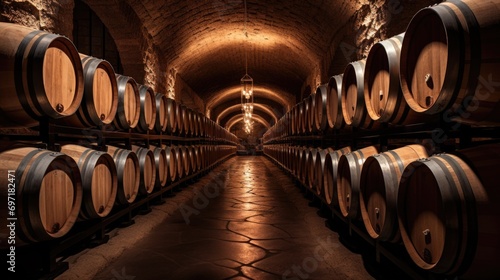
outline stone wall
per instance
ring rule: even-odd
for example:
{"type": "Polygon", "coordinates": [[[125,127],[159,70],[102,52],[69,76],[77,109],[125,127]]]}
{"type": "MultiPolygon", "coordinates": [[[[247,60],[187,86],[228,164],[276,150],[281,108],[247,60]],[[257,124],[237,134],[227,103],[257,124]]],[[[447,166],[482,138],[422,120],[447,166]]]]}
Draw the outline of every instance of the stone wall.
{"type": "Polygon", "coordinates": [[[177,73],[175,80],[174,92],[176,101],[187,106],[188,107],[198,112],[205,114],[205,105],[202,99],[198,95],[197,93],[193,91],[187,83],[177,73]]]}
{"type": "MultiPolygon", "coordinates": [[[[354,61],[366,58],[373,44],[401,33],[405,31],[413,15],[423,8],[443,1],[435,0],[424,0],[420,1],[412,0],[358,0],[356,6],[356,12],[344,26],[340,28],[330,47],[327,51],[321,67],[321,83],[327,83],[330,76],[342,74],[347,64],[354,61]]],[[[303,90],[307,86],[314,88],[316,81],[310,77],[304,82],[303,90]]]]}
{"type": "Polygon", "coordinates": [[[72,39],[73,23],[73,14],[74,0],[2,0],[0,3],[0,21],[5,22],[9,22],[42,30],[67,36],[68,38],[72,39]]]}
{"type": "MultiPolygon", "coordinates": [[[[159,14],[157,18],[151,18],[155,13],[144,8],[146,4],[135,0],[118,1],[100,0],[81,0],[92,9],[108,28],[120,54],[125,75],[133,76],[137,82],[151,86],[157,92],[161,92],[198,111],[205,111],[205,103],[194,90],[182,78],[182,73],[176,73],[174,69],[168,69],[165,54],[160,50],[159,33],[153,28],[147,28],[161,18],[159,14]]],[[[343,5],[356,12],[342,22],[343,26],[338,28],[328,49],[324,49],[324,56],[315,61],[299,92],[295,93],[297,102],[315,90],[318,85],[328,82],[330,76],[343,73],[345,67],[349,62],[365,58],[374,43],[403,32],[414,14],[423,7],[440,2],[435,0],[359,0],[343,5]]],[[[3,0],[0,4],[0,21],[12,22],[72,37],[73,31],[73,9],[77,0],[3,0]]]]}

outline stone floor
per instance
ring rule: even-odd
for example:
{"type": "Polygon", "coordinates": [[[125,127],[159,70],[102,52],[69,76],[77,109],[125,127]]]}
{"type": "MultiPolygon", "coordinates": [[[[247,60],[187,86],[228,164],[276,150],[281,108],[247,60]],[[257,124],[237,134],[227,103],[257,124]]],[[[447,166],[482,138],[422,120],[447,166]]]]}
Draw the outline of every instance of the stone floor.
{"type": "MultiPolygon", "coordinates": [[[[310,202],[288,176],[266,158],[261,156],[241,156],[232,158],[215,169],[202,180],[181,190],[178,195],[194,187],[192,198],[176,204],[162,222],[147,232],[143,232],[133,245],[120,250],[120,256],[109,258],[101,270],[94,273],[93,279],[139,280],[146,279],[288,279],[374,279],[371,267],[361,255],[354,253],[341,243],[338,233],[325,226],[326,219],[317,213],[319,208],[310,206],[310,202]]],[[[114,246],[121,246],[112,237],[109,243],[99,246],[100,251],[112,251],[114,246]]],[[[72,262],[85,266],[87,270],[99,270],[91,262],[76,259],[72,262]]],[[[142,227],[136,224],[116,234],[126,236],[127,232],[135,232],[142,227]]],[[[71,268],[63,279],[75,278],[71,268]]],[[[377,275],[379,279],[388,279],[377,275]]]]}

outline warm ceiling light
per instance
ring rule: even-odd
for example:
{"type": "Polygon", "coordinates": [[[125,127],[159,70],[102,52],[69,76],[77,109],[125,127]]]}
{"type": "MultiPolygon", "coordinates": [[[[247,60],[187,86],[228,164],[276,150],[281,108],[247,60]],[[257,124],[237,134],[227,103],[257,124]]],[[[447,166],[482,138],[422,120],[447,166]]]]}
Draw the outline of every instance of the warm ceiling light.
{"type": "MultiPolygon", "coordinates": [[[[249,45],[247,44],[244,45],[245,51],[245,75],[240,79],[241,85],[241,99],[242,109],[244,116],[245,127],[245,131],[251,131],[251,121],[253,109],[253,103],[254,99],[253,92],[253,80],[248,73],[248,57],[246,45],[249,45]]],[[[244,3],[245,10],[244,29],[244,34],[248,42],[248,34],[246,29],[247,23],[247,5],[245,0],[244,3]]]]}

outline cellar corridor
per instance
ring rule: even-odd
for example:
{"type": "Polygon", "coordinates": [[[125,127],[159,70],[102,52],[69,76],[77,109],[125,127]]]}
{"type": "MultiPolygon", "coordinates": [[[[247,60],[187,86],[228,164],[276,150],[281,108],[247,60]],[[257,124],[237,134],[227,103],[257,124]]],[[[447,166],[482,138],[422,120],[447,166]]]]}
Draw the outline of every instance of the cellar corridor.
{"type": "MultiPolygon", "coordinates": [[[[125,249],[117,259],[109,262],[93,279],[292,279],[374,279],[367,271],[370,264],[363,264],[363,257],[351,251],[339,241],[339,234],[325,226],[326,218],[322,217],[320,212],[286,174],[264,156],[238,156],[226,161],[196,183],[178,191],[174,197],[165,199],[167,206],[179,196],[194,189],[197,195],[178,206],[171,215],[149,232],[135,232],[143,226],[139,223],[125,229],[117,234],[142,234],[138,242],[125,249]]],[[[111,238],[109,242],[95,249],[107,251],[120,250],[124,245],[111,238]]],[[[57,279],[69,279],[77,276],[70,259],[70,269],[57,279]]],[[[79,270],[88,272],[96,269],[93,262],[85,261],[85,266],[79,270]]],[[[378,263],[377,270],[384,269],[378,263]]],[[[380,279],[389,279],[382,276],[375,276],[380,279]]],[[[146,216],[154,215],[154,211],[146,216]]]]}

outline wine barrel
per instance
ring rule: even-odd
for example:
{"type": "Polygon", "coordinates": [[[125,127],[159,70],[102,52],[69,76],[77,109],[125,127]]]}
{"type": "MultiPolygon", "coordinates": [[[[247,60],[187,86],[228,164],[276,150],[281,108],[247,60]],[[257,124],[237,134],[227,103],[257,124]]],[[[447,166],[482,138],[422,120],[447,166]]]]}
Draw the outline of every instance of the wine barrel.
{"type": "Polygon", "coordinates": [[[315,180],[313,184],[313,189],[318,196],[318,197],[322,198],[324,197],[323,192],[324,175],[324,171],[326,155],[334,151],[334,150],[330,148],[325,148],[327,149],[318,149],[317,151],[315,165],[313,172],[315,172],[315,180]]]}
{"type": "Polygon", "coordinates": [[[166,160],[167,176],[167,180],[168,182],[172,182],[176,180],[177,178],[177,171],[176,156],[176,152],[174,148],[175,147],[163,145],[163,149],[165,150],[166,160]]]}
{"type": "Polygon", "coordinates": [[[157,133],[165,132],[167,127],[168,122],[167,118],[166,109],[167,98],[164,94],[160,93],[156,93],[155,98],[156,112],[156,116],[154,128],[157,133]]]}
{"type": "Polygon", "coordinates": [[[200,171],[201,170],[205,169],[205,151],[204,146],[200,145],[202,146],[197,146],[198,148],[198,163],[200,167],[200,171]]]}
{"type": "Polygon", "coordinates": [[[112,123],[116,115],[118,102],[118,90],[117,81],[114,70],[110,63],[105,60],[100,59],[82,54],[80,54],[81,61],[83,66],[84,82],[84,95],[80,106],[75,114],[65,118],[60,121],[62,124],[77,127],[85,127],[100,126],[112,123]]]}
{"type": "Polygon", "coordinates": [[[140,180],[140,168],[139,161],[136,154],[130,150],[120,148],[112,146],[108,146],[107,152],[113,157],[117,171],[118,186],[116,198],[116,203],[120,205],[125,205],[130,204],[134,202],[137,196],[139,188],[140,180]]]}
{"type": "Polygon", "coordinates": [[[329,205],[334,208],[338,208],[337,182],[338,166],[339,160],[342,155],[352,152],[349,146],[327,153],[325,156],[325,163],[323,175],[323,190],[325,202],[329,205]]]}
{"type": "Polygon", "coordinates": [[[480,1],[465,0],[461,1],[447,1],[438,5],[420,10],[412,19],[407,28],[401,51],[400,79],[404,96],[409,105],[414,111],[435,114],[451,108],[444,116],[447,120],[451,119],[462,122],[473,124],[500,124],[500,115],[497,113],[500,107],[500,96],[494,82],[500,80],[498,69],[500,65],[500,41],[498,37],[500,6],[497,0],[491,1],[480,1]]]}
{"type": "Polygon", "coordinates": [[[154,155],[155,164],[156,172],[155,183],[155,187],[159,189],[166,186],[167,180],[167,169],[166,154],[165,150],[160,147],[159,147],[151,145],[149,147],[150,151],[152,151],[154,155]]]}
{"type": "Polygon", "coordinates": [[[199,146],[192,146],[194,153],[195,160],[196,166],[196,171],[198,171],[202,169],[201,157],[200,148],[199,146]]]}
{"type": "Polygon", "coordinates": [[[409,107],[404,97],[401,89],[399,77],[400,65],[400,55],[401,45],[405,34],[403,33],[388,39],[378,42],[372,46],[368,55],[364,75],[364,99],[368,115],[372,120],[387,123],[398,125],[405,125],[428,121],[428,115],[416,112],[409,107]]]}
{"type": "Polygon", "coordinates": [[[81,209],[80,214],[80,218],[85,220],[106,217],[111,211],[115,202],[118,187],[117,170],[112,157],[107,152],[98,151],[78,145],[69,144],[61,147],[61,152],[66,154],[71,157],[77,162],[82,178],[82,186],[83,192],[81,209]]]}
{"type": "Polygon", "coordinates": [[[206,117],[201,113],[197,113],[199,114],[199,133],[200,137],[205,137],[206,133],[205,131],[205,127],[206,121],[205,122],[206,117]]]}
{"type": "Polygon", "coordinates": [[[316,161],[318,150],[317,148],[312,148],[307,152],[309,153],[305,172],[307,173],[305,184],[308,188],[312,190],[315,187],[316,173],[315,169],[316,165],[316,161]]]}
{"type": "Polygon", "coordinates": [[[315,93],[311,93],[306,99],[307,104],[306,127],[306,132],[309,134],[316,132],[315,125],[316,127],[315,120],[315,115],[316,111],[315,102],[315,93]]]}
{"type": "Polygon", "coordinates": [[[204,145],[200,145],[200,152],[202,164],[202,168],[205,169],[208,167],[208,151],[206,146],[204,145]]]}
{"type": "Polygon", "coordinates": [[[302,152],[305,147],[303,147],[297,146],[295,152],[296,163],[294,175],[295,175],[296,179],[300,181],[301,172],[302,158],[302,152]]]}
{"type": "Polygon", "coordinates": [[[308,148],[304,147],[302,151],[301,161],[300,170],[300,179],[301,183],[305,186],[308,186],[309,174],[309,161],[311,160],[310,155],[311,155],[310,151],[314,148],[308,148]]]}
{"type": "Polygon", "coordinates": [[[140,101],[139,90],[136,82],[133,78],[126,76],[116,74],[118,96],[117,109],[115,117],[114,124],[117,128],[126,130],[135,128],[139,122],[140,110],[140,101]]]}
{"type": "Polygon", "coordinates": [[[0,122],[3,127],[30,127],[38,125],[39,118],[47,116],[56,119],[72,115],[77,111],[83,97],[83,71],[78,52],[70,40],[65,37],[9,23],[0,22],[0,37],[5,38],[0,44],[0,122]]]}
{"type": "Polygon", "coordinates": [[[367,231],[372,238],[382,241],[395,242],[401,241],[400,240],[397,218],[397,198],[399,183],[403,175],[404,170],[410,163],[421,158],[427,158],[428,154],[424,146],[418,145],[410,145],[371,156],[366,159],[361,172],[360,187],[360,208],[364,224],[367,231]]]}
{"type": "Polygon", "coordinates": [[[193,109],[190,110],[192,110],[191,117],[191,126],[192,124],[191,130],[192,128],[192,134],[190,134],[194,137],[198,137],[199,135],[199,120],[200,118],[198,112],[193,109]]]}
{"type": "Polygon", "coordinates": [[[411,163],[404,171],[410,176],[401,181],[398,196],[398,220],[404,245],[414,263],[425,270],[448,275],[458,275],[460,279],[500,279],[500,269],[498,262],[500,247],[500,203],[500,190],[498,186],[498,164],[500,160],[500,144],[492,144],[458,151],[456,155],[441,154],[411,163]]]}
{"type": "Polygon", "coordinates": [[[184,135],[185,132],[184,127],[185,110],[185,106],[181,104],[178,104],[176,111],[177,129],[177,134],[180,135],[184,135]]]}
{"type": "Polygon", "coordinates": [[[293,146],[292,148],[291,155],[292,160],[291,165],[291,171],[292,175],[297,176],[298,164],[299,164],[298,149],[301,147],[297,146],[293,146]]]}
{"type": "Polygon", "coordinates": [[[379,122],[374,122],[368,115],[364,99],[364,77],[365,61],[362,60],[349,63],[344,72],[342,82],[342,86],[341,103],[343,116],[347,125],[354,127],[371,128],[375,128],[375,124],[379,122]]]}
{"type": "Polygon", "coordinates": [[[314,124],[315,124],[314,131],[324,131],[328,128],[327,107],[328,85],[324,84],[319,86],[316,91],[315,97],[315,101],[314,124]]]}
{"type": "Polygon", "coordinates": [[[156,184],[156,165],[154,153],[150,150],[145,148],[133,145],[132,149],[136,154],[139,160],[140,170],[140,175],[139,194],[144,195],[148,195],[152,193],[156,184]]]}
{"type": "MultiPolygon", "coordinates": [[[[0,218],[4,221],[11,217],[7,215],[8,197],[16,197],[16,245],[45,241],[64,236],[71,230],[78,216],[82,200],[82,188],[80,172],[76,163],[72,158],[64,154],[30,147],[8,150],[0,153],[0,192],[5,205],[0,214],[0,218]]],[[[9,229],[5,224],[0,229],[0,248],[5,249],[9,247],[8,243],[9,229]]]]}
{"type": "Polygon", "coordinates": [[[136,130],[141,133],[145,133],[155,128],[156,114],[157,116],[156,105],[156,99],[155,94],[152,88],[148,86],[144,85],[139,85],[140,105],[140,116],[139,121],[136,127],[136,130]]]}
{"type": "Polygon", "coordinates": [[[177,104],[175,100],[167,97],[166,104],[165,108],[166,107],[165,111],[167,123],[166,129],[166,133],[170,134],[174,134],[177,130],[177,120],[176,116],[177,104]]]}
{"type": "Polygon", "coordinates": [[[186,106],[185,109],[185,116],[184,123],[185,135],[188,136],[193,136],[193,113],[192,109],[186,106]]]}
{"type": "Polygon", "coordinates": [[[297,128],[298,123],[297,122],[297,114],[298,106],[296,103],[292,108],[290,112],[291,130],[291,134],[294,135],[294,136],[299,134],[299,132],[297,128]]]}
{"type": "Polygon", "coordinates": [[[339,207],[342,215],[347,218],[356,219],[359,217],[359,202],[360,180],[361,171],[364,163],[368,157],[378,153],[378,147],[374,146],[369,146],[341,156],[338,163],[337,184],[337,191],[339,207]]]}
{"type": "Polygon", "coordinates": [[[302,166],[304,165],[306,152],[303,151],[306,150],[306,147],[299,147],[298,151],[297,152],[297,157],[298,161],[297,168],[296,177],[298,181],[302,182],[302,176],[303,172],[302,171],[303,167],[302,166]]]}
{"type": "Polygon", "coordinates": [[[298,112],[297,117],[299,134],[301,135],[305,134],[306,128],[306,119],[305,115],[307,110],[306,109],[306,104],[305,100],[302,100],[302,101],[298,103],[298,112]]]}
{"type": "Polygon", "coordinates": [[[327,97],[326,105],[327,107],[327,113],[328,127],[331,129],[340,129],[344,127],[345,123],[342,111],[342,104],[341,100],[342,92],[342,82],[343,74],[337,75],[331,77],[328,84],[327,97]]]}
{"type": "Polygon", "coordinates": [[[185,167],[188,172],[187,171],[187,175],[190,175],[194,173],[195,169],[195,161],[193,151],[191,147],[189,146],[183,146],[185,153],[185,167]]]}
{"type": "Polygon", "coordinates": [[[186,163],[184,162],[186,161],[185,158],[186,158],[185,151],[182,147],[183,146],[175,146],[174,149],[176,157],[175,162],[176,160],[177,171],[177,175],[180,180],[186,176],[187,176],[187,172],[188,172],[185,167],[186,163]]]}
{"type": "Polygon", "coordinates": [[[191,174],[195,173],[197,168],[196,166],[196,162],[194,148],[193,146],[185,146],[185,147],[187,154],[187,160],[189,163],[189,174],[191,174]]]}

